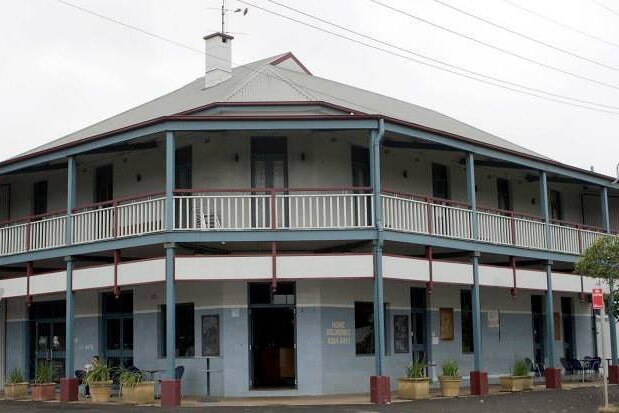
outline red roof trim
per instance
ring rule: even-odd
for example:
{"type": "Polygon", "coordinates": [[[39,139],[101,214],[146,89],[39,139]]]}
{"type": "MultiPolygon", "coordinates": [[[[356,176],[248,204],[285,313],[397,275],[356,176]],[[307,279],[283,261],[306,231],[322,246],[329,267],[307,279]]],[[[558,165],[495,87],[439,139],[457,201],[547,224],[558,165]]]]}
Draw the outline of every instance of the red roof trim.
{"type": "Polygon", "coordinates": [[[306,74],[311,75],[313,75],[312,74],[300,60],[291,52],[287,52],[287,53],[270,62],[271,65],[276,66],[285,61],[289,59],[292,59],[295,63],[301,67],[306,74]]]}

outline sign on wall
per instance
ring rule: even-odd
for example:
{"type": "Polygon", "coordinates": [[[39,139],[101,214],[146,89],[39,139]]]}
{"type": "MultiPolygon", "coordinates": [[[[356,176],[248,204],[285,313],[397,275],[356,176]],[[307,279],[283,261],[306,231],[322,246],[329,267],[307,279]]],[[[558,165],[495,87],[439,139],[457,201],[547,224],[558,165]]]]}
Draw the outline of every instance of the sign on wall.
{"type": "Polygon", "coordinates": [[[394,353],[409,353],[409,317],[406,315],[394,315],[394,353]]]}
{"type": "Polygon", "coordinates": [[[487,312],[487,324],[488,328],[499,328],[500,326],[500,320],[499,311],[497,310],[491,310],[487,312]]]}
{"type": "Polygon", "coordinates": [[[212,315],[202,315],[202,356],[207,357],[216,357],[220,356],[220,336],[219,315],[214,314],[212,315]]]}
{"type": "Polygon", "coordinates": [[[603,293],[601,288],[596,288],[592,290],[592,305],[594,310],[602,310],[604,307],[604,302],[603,293]]]}
{"type": "Polygon", "coordinates": [[[327,344],[337,345],[344,344],[351,344],[351,330],[348,328],[346,328],[346,322],[344,321],[332,320],[331,327],[326,329],[327,344]]]}
{"type": "Polygon", "coordinates": [[[454,317],[452,308],[441,308],[439,312],[440,322],[440,340],[454,340],[454,317]]]}

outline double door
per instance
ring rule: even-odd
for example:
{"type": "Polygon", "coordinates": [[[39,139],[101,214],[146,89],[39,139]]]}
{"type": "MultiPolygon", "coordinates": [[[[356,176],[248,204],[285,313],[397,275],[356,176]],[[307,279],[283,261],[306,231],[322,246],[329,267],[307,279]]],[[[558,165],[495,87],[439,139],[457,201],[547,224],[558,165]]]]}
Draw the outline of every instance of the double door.
{"type": "Polygon", "coordinates": [[[53,320],[36,320],[33,327],[34,333],[34,358],[31,368],[31,377],[35,377],[37,366],[43,363],[51,363],[54,373],[54,381],[59,381],[60,378],[65,377],[65,356],[66,348],[65,337],[66,325],[65,321],[53,320]]]}

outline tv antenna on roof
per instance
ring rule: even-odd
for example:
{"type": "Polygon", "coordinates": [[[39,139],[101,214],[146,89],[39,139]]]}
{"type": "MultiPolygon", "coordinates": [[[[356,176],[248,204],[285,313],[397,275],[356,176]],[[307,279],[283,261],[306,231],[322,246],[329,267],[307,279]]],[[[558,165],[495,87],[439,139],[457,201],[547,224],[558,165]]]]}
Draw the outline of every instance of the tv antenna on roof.
{"type": "Polygon", "coordinates": [[[225,27],[226,15],[228,12],[237,13],[242,13],[244,17],[248,12],[248,8],[240,9],[242,8],[231,9],[227,9],[226,6],[226,0],[222,0],[221,13],[221,32],[222,34],[226,34],[225,27]]]}

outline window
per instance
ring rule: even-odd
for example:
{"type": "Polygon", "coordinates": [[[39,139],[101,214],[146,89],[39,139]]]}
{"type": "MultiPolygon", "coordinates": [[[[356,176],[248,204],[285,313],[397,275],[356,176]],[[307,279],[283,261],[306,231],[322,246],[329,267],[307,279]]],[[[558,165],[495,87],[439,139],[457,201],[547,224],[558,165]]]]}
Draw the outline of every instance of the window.
{"type": "MultiPolygon", "coordinates": [[[[176,357],[193,357],[195,354],[195,337],[194,314],[194,303],[183,303],[176,305],[176,330],[175,334],[176,352],[176,357]]],[[[160,356],[165,358],[167,353],[166,344],[166,306],[162,304],[160,314],[160,356]]]]}
{"type": "Polygon", "coordinates": [[[95,188],[94,199],[95,203],[105,202],[113,199],[113,163],[108,165],[101,166],[95,169],[95,188]]]}
{"type": "Polygon", "coordinates": [[[251,283],[249,286],[249,304],[254,306],[259,305],[295,305],[295,284],[292,282],[278,282],[276,290],[273,291],[271,283],[251,283]]]}
{"type": "Polygon", "coordinates": [[[551,218],[554,220],[562,220],[563,218],[562,204],[561,199],[561,195],[559,191],[555,190],[550,190],[549,194],[550,202],[550,208],[551,218]]]}
{"type": "Polygon", "coordinates": [[[502,178],[497,178],[497,184],[498,204],[498,208],[502,210],[510,211],[512,210],[511,193],[511,186],[509,180],[502,178]]]}
{"type": "Polygon", "coordinates": [[[448,173],[448,169],[446,165],[432,163],[432,175],[433,197],[438,198],[446,199],[450,199],[449,184],[448,173]]]}
{"type": "MultiPolygon", "coordinates": [[[[375,353],[374,336],[374,307],[372,302],[355,302],[354,306],[355,316],[355,335],[356,355],[371,355],[375,353]]],[[[388,320],[387,313],[387,305],[386,303],[384,308],[385,320],[385,324],[384,328],[385,334],[385,347],[389,348],[387,341],[388,320]]]]}
{"type": "Polygon", "coordinates": [[[33,215],[39,215],[47,213],[48,189],[48,181],[40,181],[33,184],[33,206],[32,211],[33,215]]]}
{"type": "Polygon", "coordinates": [[[11,213],[10,208],[10,200],[11,188],[10,184],[0,184],[0,222],[9,221],[11,213]]]}
{"type": "Polygon", "coordinates": [[[186,147],[177,148],[175,154],[175,189],[192,189],[192,146],[184,146],[186,147]]]}
{"type": "Polygon", "coordinates": [[[474,351],[473,330],[472,298],[472,294],[470,290],[461,290],[461,325],[462,347],[462,353],[471,353],[474,351]]]}

